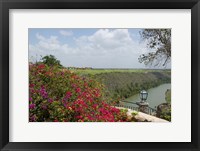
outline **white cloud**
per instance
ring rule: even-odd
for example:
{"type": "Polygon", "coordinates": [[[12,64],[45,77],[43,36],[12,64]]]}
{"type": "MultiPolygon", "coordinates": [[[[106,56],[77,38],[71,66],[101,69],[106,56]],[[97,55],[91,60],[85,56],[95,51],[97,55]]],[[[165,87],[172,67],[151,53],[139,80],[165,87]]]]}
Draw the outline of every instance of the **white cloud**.
{"type": "Polygon", "coordinates": [[[107,49],[114,49],[118,48],[123,47],[128,44],[128,45],[131,44],[132,40],[129,36],[128,30],[117,29],[115,30],[101,29],[99,30],[93,35],[89,37],[88,36],[88,40],[92,43],[98,44],[100,48],[101,47],[107,49]]]}
{"type": "MultiPolygon", "coordinates": [[[[29,43],[29,54],[34,56],[36,54],[43,55],[52,54],[56,56],[65,66],[83,66],[102,67],[106,67],[110,68],[115,67],[121,68],[125,67],[129,68],[134,67],[143,67],[143,65],[138,62],[139,55],[147,51],[145,44],[139,43],[135,40],[131,38],[130,32],[126,29],[99,29],[93,34],[88,36],[84,35],[74,39],[75,44],[73,45],[66,43],[62,43],[59,41],[57,36],[44,37],[38,33],[36,35],[38,42],[34,45],[29,43]]],[[[67,35],[67,31],[61,30],[63,34],[67,35]]]]}
{"type": "Polygon", "coordinates": [[[46,38],[38,33],[36,34],[36,38],[40,41],[34,46],[41,50],[46,51],[58,50],[60,47],[60,42],[58,41],[58,37],[56,36],[51,36],[48,38],[46,38]]]}
{"type": "Polygon", "coordinates": [[[94,55],[98,55],[102,54],[107,55],[114,55],[118,54],[125,55],[129,55],[140,54],[142,50],[143,52],[147,49],[145,48],[141,49],[142,44],[140,44],[132,39],[127,29],[116,29],[112,30],[108,29],[100,29],[92,35],[90,36],[82,36],[76,39],[75,38],[76,44],[82,51],[86,51],[94,55]]]}
{"type": "Polygon", "coordinates": [[[64,30],[60,30],[59,33],[64,36],[72,36],[73,34],[73,32],[72,31],[64,30]]]}

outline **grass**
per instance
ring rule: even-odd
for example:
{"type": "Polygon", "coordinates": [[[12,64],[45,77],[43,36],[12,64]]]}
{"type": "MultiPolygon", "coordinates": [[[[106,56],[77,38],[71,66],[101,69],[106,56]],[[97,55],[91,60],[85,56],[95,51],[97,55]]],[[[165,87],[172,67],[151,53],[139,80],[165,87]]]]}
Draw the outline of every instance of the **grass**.
{"type": "Polygon", "coordinates": [[[170,70],[168,69],[164,70],[148,69],[70,69],[70,71],[80,74],[89,74],[94,75],[104,73],[120,72],[135,73],[141,73],[156,72],[170,72],[170,70]]]}

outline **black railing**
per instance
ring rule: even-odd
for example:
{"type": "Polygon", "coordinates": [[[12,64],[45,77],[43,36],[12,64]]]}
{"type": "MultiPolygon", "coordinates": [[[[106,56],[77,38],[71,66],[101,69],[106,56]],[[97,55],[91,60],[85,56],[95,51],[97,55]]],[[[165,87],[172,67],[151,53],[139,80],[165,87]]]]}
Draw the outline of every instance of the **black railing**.
{"type": "Polygon", "coordinates": [[[120,107],[126,108],[134,110],[139,111],[139,107],[130,106],[126,105],[118,104],[115,106],[120,107]]]}
{"type": "MultiPolygon", "coordinates": [[[[131,109],[137,111],[139,111],[139,106],[135,107],[137,106],[126,105],[122,104],[119,104],[115,106],[131,109]]],[[[155,109],[151,107],[147,106],[145,109],[145,113],[149,114],[150,115],[155,115],[156,113],[156,109],[155,109]]],[[[123,103],[128,103],[136,105],[136,103],[127,101],[119,101],[123,103]]]]}
{"type": "Polygon", "coordinates": [[[119,101],[121,102],[133,104],[137,104],[136,103],[127,101],[119,101]]]}
{"type": "Polygon", "coordinates": [[[157,114],[156,113],[156,109],[149,107],[146,109],[148,110],[148,114],[153,115],[157,114]]]}

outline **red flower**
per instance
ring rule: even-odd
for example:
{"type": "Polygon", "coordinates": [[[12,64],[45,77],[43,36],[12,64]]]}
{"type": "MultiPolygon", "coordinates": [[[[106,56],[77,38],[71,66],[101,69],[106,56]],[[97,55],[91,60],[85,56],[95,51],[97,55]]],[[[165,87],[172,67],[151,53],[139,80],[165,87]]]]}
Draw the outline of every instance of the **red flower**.
{"type": "Polygon", "coordinates": [[[32,88],[36,85],[33,84],[29,84],[29,87],[32,88]]]}
{"type": "Polygon", "coordinates": [[[68,91],[67,90],[66,95],[67,99],[71,97],[72,96],[72,92],[68,91]]]}
{"type": "Polygon", "coordinates": [[[80,87],[79,89],[78,87],[76,90],[77,93],[80,93],[81,91],[80,87]]]}
{"type": "Polygon", "coordinates": [[[41,64],[37,67],[40,69],[46,68],[45,67],[45,65],[43,64],[41,64]]]}

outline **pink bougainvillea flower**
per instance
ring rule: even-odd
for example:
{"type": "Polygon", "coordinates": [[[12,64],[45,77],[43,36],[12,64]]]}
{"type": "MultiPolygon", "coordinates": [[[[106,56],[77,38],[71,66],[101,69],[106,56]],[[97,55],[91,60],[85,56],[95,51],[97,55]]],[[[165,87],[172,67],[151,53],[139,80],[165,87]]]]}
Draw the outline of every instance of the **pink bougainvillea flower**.
{"type": "Polygon", "coordinates": [[[42,109],[45,110],[47,109],[47,106],[46,105],[42,105],[42,109]]]}
{"type": "Polygon", "coordinates": [[[29,102],[29,121],[36,121],[73,122],[110,122],[117,121],[123,122],[127,121],[126,117],[126,113],[121,112],[121,110],[115,108],[113,104],[109,103],[110,98],[107,99],[104,93],[104,87],[99,83],[95,80],[85,77],[84,78],[66,69],[61,70],[54,67],[47,67],[44,64],[36,65],[30,67],[29,102]]]}
{"type": "Polygon", "coordinates": [[[46,68],[45,67],[45,65],[43,64],[41,64],[37,67],[40,69],[46,68]]]}
{"type": "Polygon", "coordinates": [[[78,87],[76,90],[77,93],[80,93],[81,91],[80,87],[79,89],[78,87]]]}
{"type": "Polygon", "coordinates": [[[37,106],[34,104],[30,104],[29,107],[31,109],[33,109],[37,106]]]}
{"type": "Polygon", "coordinates": [[[29,84],[29,87],[32,88],[36,85],[33,84],[29,84]]]}
{"type": "Polygon", "coordinates": [[[53,99],[50,98],[49,100],[48,98],[48,102],[51,103],[53,102],[53,99]]]}
{"type": "Polygon", "coordinates": [[[72,96],[72,92],[68,91],[66,93],[66,98],[68,99],[72,96]]]}
{"type": "Polygon", "coordinates": [[[37,116],[33,115],[29,117],[29,121],[31,122],[35,122],[36,121],[36,117],[37,116]]]}
{"type": "Polygon", "coordinates": [[[70,107],[67,108],[70,110],[72,110],[72,108],[70,107]]]}

